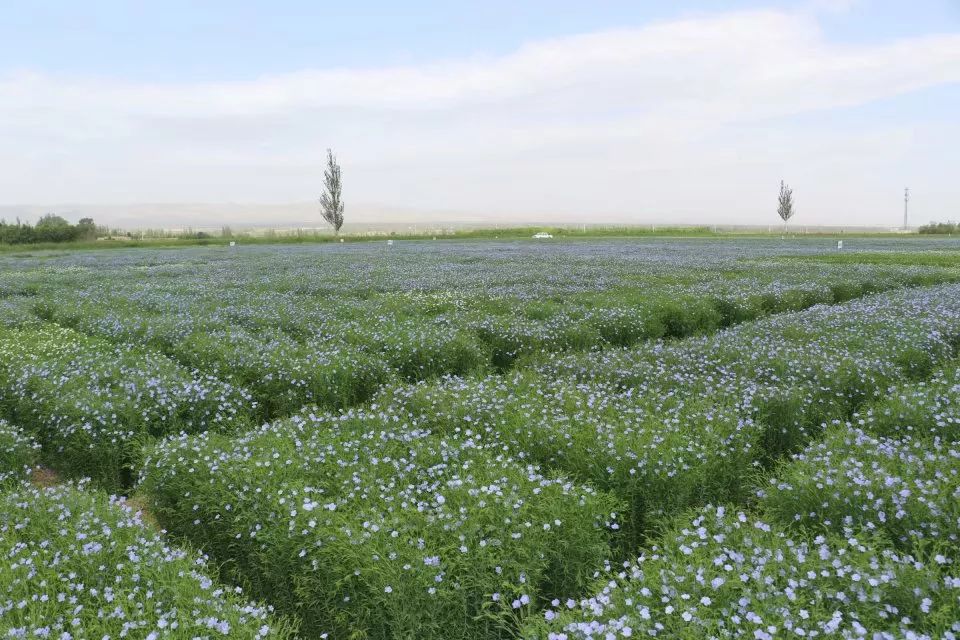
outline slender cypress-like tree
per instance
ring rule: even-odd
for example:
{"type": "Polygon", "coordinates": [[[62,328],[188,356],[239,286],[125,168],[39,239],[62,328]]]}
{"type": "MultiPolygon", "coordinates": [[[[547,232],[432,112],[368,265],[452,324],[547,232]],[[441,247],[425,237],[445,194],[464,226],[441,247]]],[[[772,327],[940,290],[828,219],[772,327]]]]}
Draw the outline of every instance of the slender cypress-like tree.
{"type": "Polygon", "coordinates": [[[795,212],[793,200],[793,190],[781,180],[778,202],[778,208],[777,212],[784,223],[784,231],[785,233],[788,220],[793,216],[795,212]]]}
{"type": "Polygon", "coordinates": [[[335,234],[339,233],[344,221],[344,204],[342,200],[342,184],[341,169],[332,151],[327,149],[327,167],[324,175],[325,189],[320,198],[321,213],[326,222],[334,228],[335,234]]]}

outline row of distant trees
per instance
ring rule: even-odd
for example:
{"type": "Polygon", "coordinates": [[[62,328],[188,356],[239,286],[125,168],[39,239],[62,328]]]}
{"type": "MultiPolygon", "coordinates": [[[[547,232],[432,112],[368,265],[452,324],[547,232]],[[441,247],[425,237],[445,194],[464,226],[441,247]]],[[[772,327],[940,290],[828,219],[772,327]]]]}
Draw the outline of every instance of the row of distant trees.
{"type": "Polygon", "coordinates": [[[932,222],[919,228],[919,234],[940,234],[949,235],[960,233],[960,224],[953,222],[942,222],[936,223],[932,222]]]}
{"type": "Polygon", "coordinates": [[[35,224],[23,223],[19,219],[12,223],[0,219],[0,244],[11,244],[56,243],[86,240],[95,240],[98,234],[98,228],[92,218],[83,218],[76,224],[72,224],[62,217],[52,214],[46,214],[35,224]]]}

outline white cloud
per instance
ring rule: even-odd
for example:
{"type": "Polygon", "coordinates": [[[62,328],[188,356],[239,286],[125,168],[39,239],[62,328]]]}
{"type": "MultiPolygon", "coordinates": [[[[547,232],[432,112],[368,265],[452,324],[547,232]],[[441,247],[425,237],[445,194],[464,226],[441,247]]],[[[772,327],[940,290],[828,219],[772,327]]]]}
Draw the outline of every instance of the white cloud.
{"type": "MultiPolygon", "coordinates": [[[[816,171],[817,155],[771,149],[753,141],[731,140],[731,132],[765,123],[776,129],[779,149],[802,149],[812,144],[834,150],[833,164],[855,163],[904,145],[902,123],[850,137],[839,132],[798,130],[788,123],[770,125],[770,119],[853,106],[922,89],[960,82],[960,33],[911,38],[879,45],[844,45],[827,41],[811,16],[765,11],[712,15],[530,43],[508,55],[472,58],[404,68],[307,70],[244,81],[191,84],[128,83],[105,78],[56,77],[27,71],[0,78],[0,200],[10,201],[303,200],[313,195],[324,149],[331,145],[341,153],[353,200],[450,209],[569,213],[593,206],[602,215],[710,217],[719,204],[734,219],[759,217],[765,202],[738,199],[722,185],[749,185],[789,170],[817,176],[836,197],[845,185],[816,171]],[[720,178],[712,201],[685,189],[691,175],[720,178]],[[581,192],[584,181],[603,186],[585,199],[581,192]]],[[[837,212],[814,209],[810,221],[833,219],[837,212]]]]}

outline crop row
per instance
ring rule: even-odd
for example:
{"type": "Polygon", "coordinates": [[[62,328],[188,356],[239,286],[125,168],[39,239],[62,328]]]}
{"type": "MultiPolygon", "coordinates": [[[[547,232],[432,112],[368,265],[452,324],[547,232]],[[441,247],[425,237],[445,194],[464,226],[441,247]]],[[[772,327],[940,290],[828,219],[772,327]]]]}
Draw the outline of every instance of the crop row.
{"type": "Polygon", "coordinates": [[[62,640],[96,640],[130,637],[158,639],[190,637],[291,638],[292,627],[265,608],[243,601],[238,590],[218,586],[207,567],[205,558],[190,551],[170,546],[142,513],[121,499],[110,497],[82,485],[34,486],[27,482],[39,457],[39,444],[20,429],[0,419],[0,555],[5,559],[0,568],[0,638],[56,638],[62,640]]]}
{"type": "Polygon", "coordinates": [[[124,638],[214,638],[279,639],[293,637],[290,625],[275,618],[270,609],[244,601],[239,591],[217,585],[204,557],[181,548],[173,547],[131,505],[83,487],[65,486],[42,488],[23,483],[0,494],[0,553],[4,560],[0,567],[0,636],[7,638],[50,638],[62,640],[110,640],[124,638]]]}
{"type": "MultiPolygon", "coordinates": [[[[145,282],[127,262],[122,271],[104,269],[105,275],[80,265],[15,272],[7,285],[0,341],[0,413],[32,431],[44,445],[46,462],[71,475],[86,475],[113,489],[126,483],[130,466],[148,439],[182,431],[235,430],[300,411],[307,404],[330,408],[355,406],[399,378],[422,379],[445,373],[481,373],[495,363],[505,365],[518,357],[631,343],[646,338],[707,332],[765,314],[855,297],[872,290],[952,277],[949,271],[839,268],[814,284],[803,283],[799,275],[763,279],[761,267],[724,265],[726,276],[705,284],[681,275],[675,265],[654,269],[652,292],[623,288],[580,293],[569,304],[550,301],[452,297],[445,293],[393,295],[378,314],[369,300],[326,300],[323,296],[264,291],[271,278],[257,279],[248,292],[238,281],[218,291],[205,277],[227,275],[231,262],[184,263],[204,274],[182,282],[169,274],[187,275],[183,266],[159,260],[148,267],[155,277],[145,282]],[[41,317],[75,329],[59,330],[41,317]]],[[[240,261],[240,273],[251,278],[250,265],[240,261]]],[[[575,267],[594,274],[598,264],[575,267]]],[[[618,282],[629,277],[621,263],[618,282]]],[[[269,255],[261,264],[277,266],[269,255]]]]}
{"type": "Polygon", "coordinates": [[[598,583],[596,593],[579,601],[557,602],[538,619],[530,621],[522,637],[555,640],[605,640],[648,636],[684,639],[749,637],[754,639],[839,637],[884,639],[905,638],[923,639],[956,638],[960,633],[957,616],[960,581],[956,564],[925,563],[872,539],[867,533],[850,531],[798,540],[782,527],[736,509],[712,506],[678,519],[666,529],[656,545],[618,570],[609,570],[598,583]]]}
{"type": "Polygon", "coordinates": [[[654,634],[680,638],[748,636],[758,638],[798,637],[953,638],[960,636],[960,556],[956,555],[960,529],[960,457],[957,406],[960,401],[959,369],[955,361],[926,380],[897,385],[846,422],[836,421],[821,439],[783,463],[758,495],[759,517],[727,508],[710,508],[675,519],[652,547],[621,568],[609,567],[596,582],[593,595],[579,600],[558,601],[526,626],[523,637],[575,640],[654,634]]]}
{"type": "Polygon", "coordinates": [[[421,426],[448,433],[466,430],[497,441],[518,455],[616,493],[631,505],[630,513],[641,520],[686,507],[693,500],[745,500],[756,468],[802,447],[825,421],[845,418],[865,403],[885,394],[890,383],[929,375],[937,363],[955,354],[960,334],[960,310],[955,287],[949,286],[884,295],[836,307],[823,307],[743,325],[709,337],[655,345],[648,348],[588,355],[544,366],[547,376],[519,372],[510,377],[396,388],[382,393],[379,404],[421,426]]]}
{"type": "Polygon", "coordinates": [[[249,408],[256,405],[247,392],[204,373],[192,371],[159,354],[131,346],[114,344],[50,324],[0,330],[0,414],[23,428],[42,445],[44,462],[73,477],[92,477],[108,488],[119,488],[129,476],[131,466],[150,439],[183,432],[241,429],[250,426],[249,408]]]}
{"type": "Polygon", "coordinates": [[[842,419],[884,394],[891,383],[927,376],[938,363],[954,355],[960,333],[960,287],[944,286],[893,293],[834,307],[821,307],[733,328],[710,337],[628,351],[575,358],[555,366],[552,378],[529,372],[392,388],[381,393],[369,407],[332,415],[313,411],[236,438],[211,434],[167,440],[154,449],[141,471],[141,487],[165,523],[208,551],[249,587],[308,621],[304,628],[343,636],[355,631],[373,637],[513,637],[533,612],[580,593],[590,575],[625,549],[632,549],[654,521],[708,502],[744,502],[752,496],[757,469],[803,447],[826,420],[842,419]],[[619,364],[610,372],[597,364],[602,357],[619,364]]]}
{"type": "Polygon", "coordinates": [[[152,507],[165,523],[196,541],[233,571],[233,575],[273,601],[293,604],[306,629],[330,632],[339,638],[361,630],[373,637],[488,637],[508,632],[512,603],[586,584],[593,569],[609,556],[608,538],[620,506],[610,495],[540,472],[477,442],[442,438],[403,424],[389,425],[365,415],[347,419],[296,419],[234,439],[213,435],[167,441],[145,467],[142,490],[155,498],[152,507]]]}
{"type": "MultiPolygon", "coordinates": [[[[804,309],[816,304],[843,302],[872,292],[955,279],[957,274],[945,269],[803,265],[786,274],[770,270],[770,265],[730,265],[713,276],[682,274],[677,267],[627,281],[625,272],[616,280],[622,284],[560,296],[564,286],[557,285],[551,296],[530,299],[511,290],[510,295],[437,291],[382,294],[370,298],[332,297],[308,292],[266,289],[260,281],[237,281],[235,275],[221,284],[206,279],[213,274],[226,277],[221,264],[200,276],[179,280],[101,276],[82,281],[76,272],[34,274],[37,282],[24,302],[40,317],[87,334],[158,351],[188,367],[199,369],[248,389],[257,401],[256,418],[263,421],[289,415],[310,404],[337,409],[366,402],[381,384],[506,370],[522,359],[630,345],[659,338],[702,334],[774,313],[804,309]]],[[[23,318],[22,313],[12,313],[11,323],[23,318]]]]}
{"type": "Polygon", "coordinates": [[[853,526],[884,536],[896,546],[920,557],[933,557],[941,553],[952,554],[960,541],[960,424],[957,413],[960,400],[960,367],[953,363],[926,380],[893,387],[885,397],[857,412],[850,421],[833,425],[823,440],[813,444],[787,462],[759,495],[764,510],[783,523],[802,528],[840,529],[853,526]]]}

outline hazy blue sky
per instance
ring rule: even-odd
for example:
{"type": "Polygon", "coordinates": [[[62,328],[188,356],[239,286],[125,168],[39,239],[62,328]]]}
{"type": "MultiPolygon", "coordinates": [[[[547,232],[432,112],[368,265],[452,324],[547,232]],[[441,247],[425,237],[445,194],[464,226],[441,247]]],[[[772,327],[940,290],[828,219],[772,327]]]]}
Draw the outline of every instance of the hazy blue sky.
{"type": "Polygon", "coordinates": [[[316,197],[325,147],[334,146],[344,165],[348,204],[489,213],[493,216],[632,221],[766,222],[770,218],[780,177],[794,184],[799,206],[797,223],[898,223],[903,185],[912,186],[917,221],[960,216],[960,1],[818,0],[783,2],[504,1],[466,2],[138,1],[58,2],[37,0],[4,4],[0,43],[0,203],[299,202],[316,197]]]}

